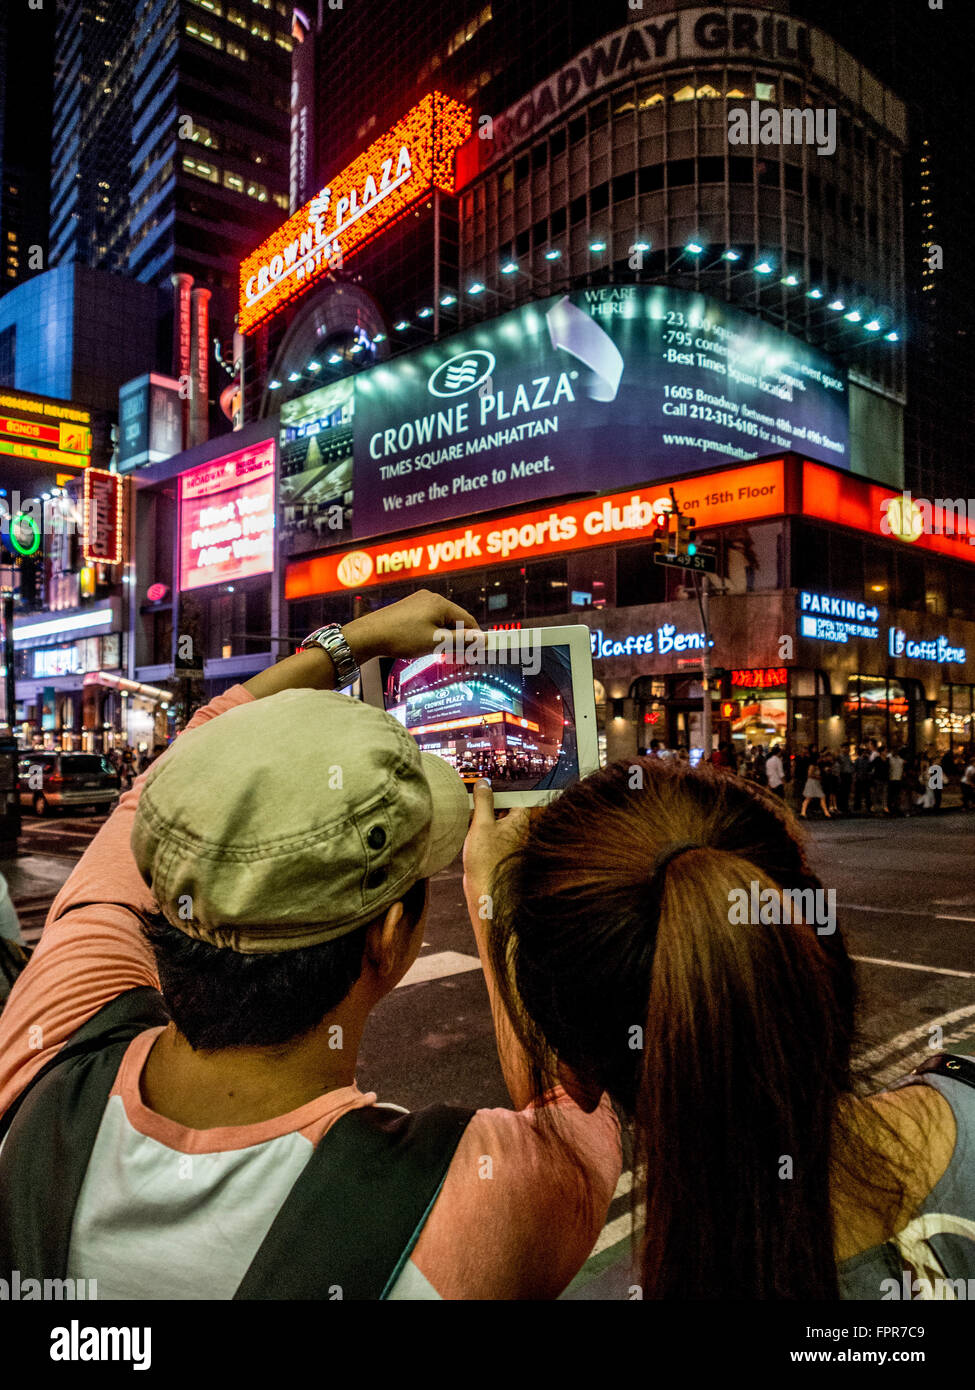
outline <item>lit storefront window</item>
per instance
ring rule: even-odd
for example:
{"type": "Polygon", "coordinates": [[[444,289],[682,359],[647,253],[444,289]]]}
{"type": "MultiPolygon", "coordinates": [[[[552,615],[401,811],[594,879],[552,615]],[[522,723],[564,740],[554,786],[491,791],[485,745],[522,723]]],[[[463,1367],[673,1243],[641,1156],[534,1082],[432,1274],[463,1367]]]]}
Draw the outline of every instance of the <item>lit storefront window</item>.
{"type": "Polygon", "coordinates": [[[967,745],[975,740],[975,721],[973,717],[973,699],[975,688],[967,685],[941,685],[935,711],[935,735],[937,750],[941,752],[956,748],[960,744],[967,745]]]}
{"type": "Polygon", "coordinates": [[[890,747],[910,746],[911,741],[911,704],[907,690],[900,682],[880,676],[855,675],[849,678],[848,691],[843,707],[847,742],[859,745],[871,739],[890,747]]]}

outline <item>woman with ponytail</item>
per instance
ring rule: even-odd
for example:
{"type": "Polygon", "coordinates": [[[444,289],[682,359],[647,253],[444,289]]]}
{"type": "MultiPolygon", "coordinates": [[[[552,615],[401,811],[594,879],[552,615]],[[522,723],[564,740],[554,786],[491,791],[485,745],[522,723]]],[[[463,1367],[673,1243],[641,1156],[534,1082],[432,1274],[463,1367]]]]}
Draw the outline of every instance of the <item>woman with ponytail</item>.
{"type": "Polygon", "coordinates": [[[810,870],[792,819],[776,797],[724,771],[645,758],[611,766],[577,784],[544,809],[494,820],[490,789],[479,783],[464,862],[468,903],[484,932],[495,1010],[507,1013],[527,1056],[526,1090],[540,1095],[560,1080],[583,1108],[593,1109],[604,1090],[633,1127],[636,1265],[618,1270],[613,1298],[638,1283],[643,1297],[659,1299],[815,1299],[902,1297],[901,1275],[975,1276],[975,1087],[933,1071],[871,1098],[857,1095],[850,1067],[855,1023],[855,974],[827,894],[810,870]]]}

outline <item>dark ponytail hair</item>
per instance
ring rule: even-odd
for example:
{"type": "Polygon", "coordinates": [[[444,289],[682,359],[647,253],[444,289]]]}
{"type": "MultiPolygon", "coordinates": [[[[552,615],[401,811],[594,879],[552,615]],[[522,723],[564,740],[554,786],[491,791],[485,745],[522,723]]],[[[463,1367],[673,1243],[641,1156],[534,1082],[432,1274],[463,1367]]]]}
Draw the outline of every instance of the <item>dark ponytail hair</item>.
{"type": "MultiPolygon", "coordinates": [[[[830,1177],[838,1161],[869,1173],[870,1156],[842,1120],[852,1088],[850,1067],[856,996],[853,968],[840,931],[819,935],[812,923],[771,926],[731,921],[731,891],[821,889],[779,800],[723,770],[636,759],[609,767],[577,784],[532,818],[524,845],[500,865],[493,884],[492,966],[517,1034],[527,1050],[539,1093],[556,1079],[556,1062],[569,1066],[580,1080],[606,1090],[634,1125],[634,1197],[646,1203],[641,1275],[644,1298],[837,1298],[830,1177]],[[672,858],[662,879],[652,874],[660,854],[681,842],[696,845],[672,858]]],[[[902,1185],[893,1180],[887,1198],[900,1197],[902,1185]]]]}

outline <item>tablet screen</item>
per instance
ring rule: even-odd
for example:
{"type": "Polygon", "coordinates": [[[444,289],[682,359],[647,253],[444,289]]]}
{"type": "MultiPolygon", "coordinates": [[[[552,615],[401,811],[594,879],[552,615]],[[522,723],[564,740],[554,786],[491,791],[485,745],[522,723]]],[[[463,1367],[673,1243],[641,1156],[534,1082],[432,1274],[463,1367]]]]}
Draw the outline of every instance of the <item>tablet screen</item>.
{"type": "Polygon", "coordinates": [[[562,789],[580,776],[569,645],[537,646],[531,652],[531,660],[511,660],[511,653],[488,653],[483,663],[471,664],[451,655],[434,654],[414,659],[401,659],[382,663],[383,694],[385,709],[402,723],[423,751],[436,754],[452,764],[470,787],[480,777],[488,777],[497,793],[562,789]]]}

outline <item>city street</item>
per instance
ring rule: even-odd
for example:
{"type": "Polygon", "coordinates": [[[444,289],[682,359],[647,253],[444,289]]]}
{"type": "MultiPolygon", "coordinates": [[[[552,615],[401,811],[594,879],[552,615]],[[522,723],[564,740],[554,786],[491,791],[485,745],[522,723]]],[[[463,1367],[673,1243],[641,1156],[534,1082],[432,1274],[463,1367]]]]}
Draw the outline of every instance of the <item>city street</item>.
{"type": "MultiPolygon", "coordinates": [[[[918,1361],[946,1347],[883,1344],[914,1321],[913,1303],[975,1298],[975,419],[974,107],[958,96],[968,5],[877,0],[496,0],[291,4],[284,0],[23,0],[0,7],[0,982],[0,1155],[0,1302],[84,1298],[129,1306],[248,1301],[660,1301],[666,1335],[675,1303],[708,1303],[708,1329],[677,1352],[723,1351],[710,1311],[769,1303],[804,1320],[789,1360],[918,1361]],[[501,1019],[503,1070],[479,948],[518,961],[519,1008],[579,1104],[536,1106],[501,1019]],[[515,884],[496,871],[519,824],[470,826],[470,793],[484,777],[500,809],[550,807],[515,884]],[[488,944],[467,918],[464,840],[495,902],[488,944]],[[150,942],[166,989],[160,1034],[155,990],[129,990],[128,948],[150,942]],[[110,909],[134,874],[171,929],[110,909]],[[80,861],[73,930],[45,927],[80,861]],[[710,771],[768,791],[768,805],[715,788],[710,771]],[[842,1306],[878,1300],[886,1309],[872,1332],[842,1306]],[[562,1149],[545,1146],[549,1115],[566,1122],[562,1149]]],[[[123,1326],[91,1348],[54,1327],[50,1359],[148,1362],[123,1326]]],[[[185,1375],[183,1332],[165,1348],[185,1375]]],[[[733,1332],[752,1370],[757,1339],[733,1332]]]]}
{"type": "MultiPolygon", "coordinates": [[[[896,820],[846,820],[809,826],[812,857],[825,885],[837,890],[837,911],[861,973],[861,1035],[856,1054],[865,1086],[875,1089],[897,1079],[924,1057],[933,1028],[941,1026],[943,1048],[972,1049],[975,1031],[975,817],[952,811],[945,815],[896,820]]],[[[490,1011],[463,899],[460,860],[434,878],[423,951],[408,976],[371,1016],[359,1060],[359,1087],[412,1110],[438,1100],[476,1106],[508,1105],[492,1033],[490,1011]]],[[[26,819],[22,856],[4,866],[31,940],[38,938],[47,904],[105,817],[57,820],[26,819]]],[[[575,1282],[578,1288],[621,1253],[630,1231],[629,1169],[620,1180],[609,1217],[587,1265],[575,1282]]]]}
{"type": "MultiPolygon", "coordinates": [[[[839,918],[861,974],[861,1031],[856,1053],[862,1083],[872,1090],[894,1081],[924,1057],[935,1028],[942,1028],[941,1047],[970,1051],[975,1039],[975,818],[954,810],[940,816],[813,823],[810,833],[812,859],[826,887],[836,887],[839,918]]],[[[496,1053],[487,998],[463,900],[461,864],[458,860],[433,880],[425,941],[420,958],[395,991],[373,1012],[364,1037],[357,1078],[359,1087],[412,1110],[437,1101],[488,1107],[508,1104],[496,1053]]],[[[105,817],[44,820],[25,818],[21,857],[3,863],[29,939],[38,938],[47,904],[105,817]]],[[[631,1231],[629,1169],[620,1180],[605,1226],[586,1265],[574,1282],[573,1295],[579,1297],[589,1279],[622,1254],[631,1231]]]]}
{"type": "MultiPolygon", "coordinates": [[[[954,812],[889,822],[878,819],[811,824],[812,857],[825,885],[837,889],[837,910],[862,978],[861,1035],[857,1052],[866,1076],[879,1086],[902,1073],[909,1060],[924,1054],[929,1031],[940,1024],[945,1048],[975,1037],[975,816],[954,812]]],[[[425,943],[419,960],[393,995],[376,1010],[367,1029],[360,1058],[359,1085],[411,1109],[439,1100],[485,1106],[506,1104],[480,969],[463,901],[461,867],[458,860],[433,880],[425,943]]],[[[25,817],[19,857],[1,863],[29,940],[37,940],[49,903],[105,816],[44,819],[25,817]]]]}

